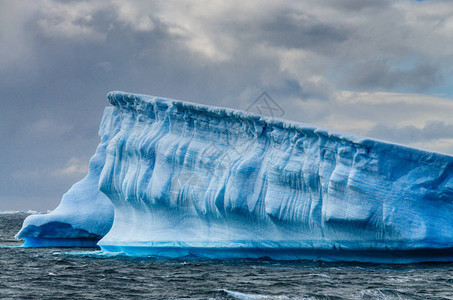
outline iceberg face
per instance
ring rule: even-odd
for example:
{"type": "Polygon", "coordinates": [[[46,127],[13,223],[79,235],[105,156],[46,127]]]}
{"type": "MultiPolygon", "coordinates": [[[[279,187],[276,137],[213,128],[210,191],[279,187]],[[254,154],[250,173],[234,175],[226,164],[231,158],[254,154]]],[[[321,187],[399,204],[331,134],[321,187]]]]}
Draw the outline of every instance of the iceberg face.
{"type": "Polygon", "coordinates": [[[27,219],[19,236],[31,230],[33,239],[46,232],[35,228],[51,222],[60,222],[73,226],[66,235],[84,236],[88,233],[104,236],[97,244],[105,251],[123,251],[131,255],[183,256],[191,254],[208,257],[269,257],[277,259],[315,259],[372,261],[378,262],[453,261],[453,157],[322,129],[298,123],[270,119],[235,110],[205,106],[174,100],[112,91],[107,97],[114,108],[107,108],[100,129],[102,141],[96,153],[99,159],[97,163],[90,162],[90,174],[66,194],[59,208],[41,219],[27,219]],[[111,203],[114,208],[113,224],[109,232],[112,216],[111,203]],[[100,217],[98,210],[107,212],[100,217]],[[75,203],[85,208],[80,210],[75,203]]]}
{"type": "Polygon", "coordinates": [[[336,133],[301,124],[268,119],[233,110],[203,106],[174,100],[115,92],[107,95],[117,114],[112,114],[112,118],[120,117],[116,134],[107,145],[105,163],[100,176],[99,188],[112,202],[116,210],[112,230],[98,243],[104,250],[124,251],[134,254],[154,254],[175,256],[193,254],[214,257],[240,257],[269,256],[275,258],[302,258],[323,256],[333,258],[367,260],[366,256],[382,261],[395,260],[429,260],[430,253],[440,260],[453,260],[453,157],[363,138],[336,133]]]}
{"type": "Polygon", "coordinates": [[[55,246],[62,247],[95,247],[97,243],[112,227],[114,210],[110,200],[98,189],[99,175],[104,165],[105,159],[105,151],[110,139],[110,136],[115,134],[115,128],[118,124],[112,124],[112,115],[114,112],[113,108],[109,107],[105,110],[99,133],[101,137],[101,142],[96,151],[95,155],[91,158],[89,166],[89,171],[86,177],[72,186],[68,192],[63,196],[60,204],[55,210],[48,214],[38,215],[32,215],[27,217],[20,232],[16,236],[16,238],[24,238],[24,247],[51,247],[55,246]]]}

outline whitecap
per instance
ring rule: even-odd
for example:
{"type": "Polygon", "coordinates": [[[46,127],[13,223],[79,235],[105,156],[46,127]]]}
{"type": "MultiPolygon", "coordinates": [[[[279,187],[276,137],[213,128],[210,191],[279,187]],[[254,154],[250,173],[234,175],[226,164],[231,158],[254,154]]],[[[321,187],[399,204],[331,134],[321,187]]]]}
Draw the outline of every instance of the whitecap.
{"type": "Polygon", "coordinates": [[[250,294],[233,291],[232,291],[225,289],[220,290],[225,293],[229,296],[236,299],[250,300],[251,299],[289,299],[288,297],[284,296],[277,296],[271,295],[273,296],[268,295],[256,294],[250,294]]]}

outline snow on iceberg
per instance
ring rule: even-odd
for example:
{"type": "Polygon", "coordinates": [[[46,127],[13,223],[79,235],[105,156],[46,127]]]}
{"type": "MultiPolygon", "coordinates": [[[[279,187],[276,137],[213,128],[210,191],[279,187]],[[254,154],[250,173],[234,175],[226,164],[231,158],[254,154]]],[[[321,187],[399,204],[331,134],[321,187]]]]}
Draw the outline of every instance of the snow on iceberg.
{"type": "MultiPolygon", "coordinates": [[[[206,106],[175,100],[112,91],[107,97],[114,107],[106,109],[100,131],[103,139],[97,151],[99,162],[90,168],[90,181],[77,183],[85,187],[72,192],[87,211],[97,211],[94,199],[109,199],[115,208],[112,229],[97,243],[103,250],[138,255],[182,256],[191,254],[209,257],[269,257],[277,259],[313,259],[400,262],[453,260],[453,157],[322,129],[303,124],[267,118],[236,110],[206,106]]],[[[97,222],[101,219],[110,224],[111,213],[99,218],[97,214],[85,215],[84,211],[71,206],[74,200],[64,198],[60,206],[68,225],[101,236],[109,229],[98,230],[97,222]]],[[[24,230],[40,220],[41,226],[55,220],[51,213],[46,219],[27,220],[19,236],[25,237],[24,230]]]]}

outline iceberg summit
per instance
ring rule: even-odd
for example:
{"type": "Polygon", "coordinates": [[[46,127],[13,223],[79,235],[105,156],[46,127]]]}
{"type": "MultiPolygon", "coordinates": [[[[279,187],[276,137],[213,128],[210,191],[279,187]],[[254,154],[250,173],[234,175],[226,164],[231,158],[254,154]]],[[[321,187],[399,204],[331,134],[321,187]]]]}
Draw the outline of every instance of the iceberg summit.
{"type": "Polygon", "coordinates": [[[154,255],[172,257],[191,255],[214,258],[236,258],[311,259],[400,263],[430,261],[453,261],[453,157],[394,144],[332,131],[298,123],[264,117],[237,110],[213,107],[164,98],[120,92],[110,92],[107,97],[113,107],[106,107],[99,131],[101,142],[91,160],[87,177],[77,183],[66,193],[57,209],[46,215],[29,215],[17,237],[25,239],[25,246],[99,246],[104,251],[137,256],[154,255]]]}

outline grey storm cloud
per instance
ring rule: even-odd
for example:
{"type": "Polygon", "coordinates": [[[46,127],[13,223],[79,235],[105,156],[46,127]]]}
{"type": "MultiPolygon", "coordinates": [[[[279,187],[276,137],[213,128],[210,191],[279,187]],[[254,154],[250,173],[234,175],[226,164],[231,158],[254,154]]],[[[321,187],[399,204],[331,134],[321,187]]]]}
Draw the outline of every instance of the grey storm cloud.
{"type": "MultiPolygon", "coordinates": [[[[390,128],[378,124],[376,114],[365,100],[353,105],[343,92],[348,90],[394,92],[402,90],[420,93],[447,83],[452,62],[453,39],[451,32],[453,9],[443,2],[427,3],[396,1],[323,0],[319,1],[212,1],[208,2],[158,1],[8,1],[0,0],[0,153],[0,209],[49,209],[58,205],[61,195],[82,176],[86,166],[98,143],[97,131],[104,107],[108,104],[105,97],[108,91],[121,90],[181,99],[214,105],[245,109],[265,90],[285,109],[285,118],[343,129],[347,122],[351,131],[363,132],[365,123],[368,131],[382,138],[408,142],[414,140],[395,133],[392,128],[402,128],[394,117],[390,128]],[[407,66],[408,56],[413,63],[407,66]]],[[[438,120],[440,114],[434,109],[425,117],[432,121],[438,120]]],[[[420,128],[419,114],[413,113],[412,121],[420,128]]],[[[382,114],[392,110],[390,105],[382,104],[382,114]]],[[[420,111],[421,104],[413,104],[412,111],[420,111]]],[[[416,132],[412,134],[429,135],[426,131],[416,132]]],[[[384,103],[394,96],[387,94],[384,103]]]]}
{"type": "Polygon", "coordinates": [[[395,142],[402,143],[427,142],[439,139],[453,139],[453,124],[446,124],[441,121],[432,121],[427,123],[424,127],[418,128],[412,125],[400,127],[393,127],[380,123],[373,127],[368,133],[369,136],[377,138],[384,139],[395,142]]]}
{"type": "Polygon", "coordinates": [[[443,80],[442,75],[442,69],[438,64],[428,62],[424,63],[417,62],[419,63],[408,68],[396,67],[386,61],[374,61],[356,65],[352,70],[351,76],[349,76],[347,84],[355,88],[368,90],[377,88],[389,90],[396,88],[406,88],[418,91],[422,91],[435,86],[443,80]]]}
{"type": "Polygon", "coordinates": [[[287,11],[282,11],[275,14],[272,18],[265,20],[259,26],[257,30],[259,37],[273,45],[286,48],[301,48],[324,53],[332,53],[337,45],[347,40],[349,33],[348,29],[340,24],[331,24],[324,22],[313,16],[307,15],[303,12],[287,11]]]}
{"type": "Polygon", "coordinates": [[[373,12],[378,10],[381,11],[389,7],[391,2],[388,0],[365,1],[359,0],[321,0],[321,2],[327,5],[343,10],[347,12],[356,11],[360,12],[366,10],[364,11],[369,11],[373,12]]]}

